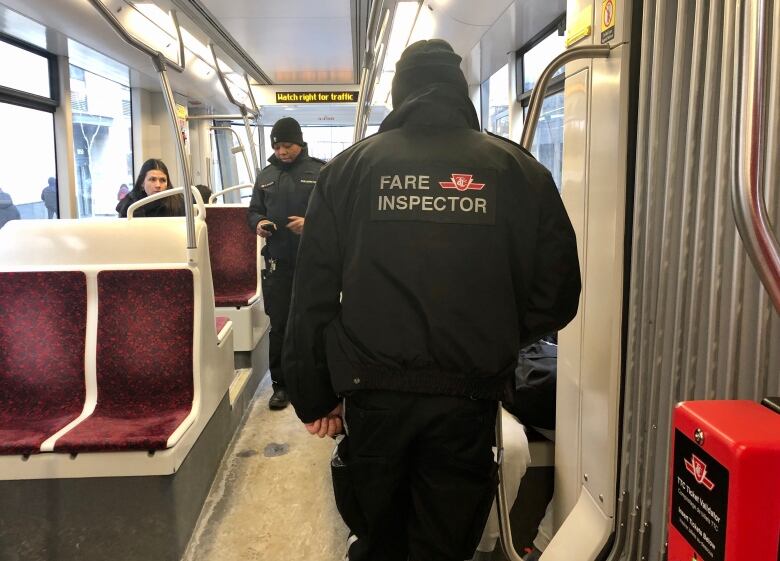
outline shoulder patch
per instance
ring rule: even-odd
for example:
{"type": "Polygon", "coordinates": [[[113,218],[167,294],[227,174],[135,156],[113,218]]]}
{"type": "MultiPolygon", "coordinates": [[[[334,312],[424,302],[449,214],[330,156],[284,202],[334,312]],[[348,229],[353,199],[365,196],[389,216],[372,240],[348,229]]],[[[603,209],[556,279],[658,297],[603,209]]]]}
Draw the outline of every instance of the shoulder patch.
{"type": "Polygon", "coordinates": [[[490,136],[497,139],[507,143],[523,151],[527,155],[536,160],[536,159],[531,152],[518,143],[504,137],[495,134],[489,131],[485,130],[484,132],[490,136]]]}

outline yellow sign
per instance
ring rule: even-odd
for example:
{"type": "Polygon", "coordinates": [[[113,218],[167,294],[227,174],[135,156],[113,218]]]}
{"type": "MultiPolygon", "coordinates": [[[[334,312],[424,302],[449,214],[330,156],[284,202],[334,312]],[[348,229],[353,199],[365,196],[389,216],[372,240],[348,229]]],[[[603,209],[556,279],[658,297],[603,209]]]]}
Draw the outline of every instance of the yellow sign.
{"type": "Polygon", "coordinates": [[[585,38],[590,36],[592,32],[593,9],[592,5],[588,5],[576,15],[571,26],[567,28],[566,35],[566,46],[567,48],[585,38]]]}
{"type": "Polygon", "coordinates": [[[276,103],[295,103],[299,104],[318,103],[356,103],[358,100],[358,91],[336,91],[334,92],[276,92],[276,103]]]}
{"type": "Polygon", "coordinates": [[[188,116],[188,108],[185,106],[178,104],[176,104],[176,114],[178,119],[181,119],[186,120],[188,116]]]}
{"type": "Polygon", "coordinates": [[[601,43],[604,44],[614,39],[615,33],[615,28],[617,5],[617,0],[602,0],[601,21],[601,43]]]}

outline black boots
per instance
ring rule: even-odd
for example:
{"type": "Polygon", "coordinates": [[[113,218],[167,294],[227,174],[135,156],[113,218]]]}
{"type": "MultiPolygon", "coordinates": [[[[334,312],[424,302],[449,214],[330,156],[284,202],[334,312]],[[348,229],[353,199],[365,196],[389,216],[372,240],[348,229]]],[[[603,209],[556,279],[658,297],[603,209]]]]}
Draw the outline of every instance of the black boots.
{"type": "Polygon", "coordinates": [[[286,408],[289,404],[289,398],[285,388],[281,386],[274,386],[273,394],[269,400],[269,408],[273,410],[280,410],[286,408]]]}

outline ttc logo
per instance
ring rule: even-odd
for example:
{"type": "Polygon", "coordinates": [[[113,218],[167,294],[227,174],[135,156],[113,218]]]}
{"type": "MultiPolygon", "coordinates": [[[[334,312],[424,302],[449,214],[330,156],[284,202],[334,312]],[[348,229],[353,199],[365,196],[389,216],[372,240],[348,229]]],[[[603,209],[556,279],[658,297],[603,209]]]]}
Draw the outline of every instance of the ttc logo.
{"type": "Polygon", "coordinates": [[[706,477],[707,473],[707,467],[705,463],[694,454],[693,453],[691,460],[686,459],[684,460],[686,468],[694,477],[696,481],[710,491],[715,487],[715,483],[706,477]]]}
{"type": "Polygon", "coordinates": [[[482,190],[485,184],[478,183],[474,183],[471,174],[459,174],[453,173],[451,176],[452,182],[439,182],[440,186],[445,189],[455,189],[459,191],[472,190],[482,190]]]}

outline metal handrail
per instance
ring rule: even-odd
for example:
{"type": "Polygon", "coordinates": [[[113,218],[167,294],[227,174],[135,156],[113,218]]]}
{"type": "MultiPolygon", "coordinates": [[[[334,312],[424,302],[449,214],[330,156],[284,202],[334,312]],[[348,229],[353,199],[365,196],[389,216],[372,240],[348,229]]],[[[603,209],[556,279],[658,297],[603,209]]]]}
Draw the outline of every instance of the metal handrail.
{"type": "Polygon", "coordinates": [[[224,126],[209,126],[210,130],[214,131],[218,130],[222,130],[231,132],[236,138],[238,142],[244,161],[249,177],[251,182],[254,183],[255,179],[255,175],[254,171],[250,166],[249,161],[246,155],[246,151],[242,141],[240,137],[235,130],[232,129],[232,127],[224,126]]]}
{"type": "Polygon", "coordinates": [[[232,120],[241,120],[243,115],[237,114],[233,115],[227,114],[223,114],[219,115],[189,115],[186,120],[232,120]]]}
{"type": "Polygon", "coordinates": [[[249,144],[250,154],[252,158],[253,168],[254,173],[249,176],[253,178],[260,166],[259,163],[259,159],[254,139],[254,133],[251,126],[247,109],[242,108],[241,111],[244,124],[249,144]]]}
{"type": "Polygon", "coordinates": [[[227,193],[235,191],[239,191],[246,188],[252,188],[255,186],[252,184],[238,184],[240,185],[233,186],[216,192],[212,194],[209,198],[209,204],[213,203],[218,197],[223,196],[227,193]]]}
{"type": "MultiPolygon", "coordinates": [[[[607,58],[614,47],[607,45],[586,45],[578,47],[572,47],[551,61],[542,73],[534,88],[529,105],[528,115],[525,122],[520,143],[524,148],[530,150],[546,91],[550,81],[556,71],[570,61],[586,58],[607,58]]],[[[511,509],[504,484],[504,464],[503,427],[501,409],[501,403],[499,403],[496,424],[496,451],[499,479],[496,501],[501,546],[504,554],[508,561],[522,561],[522,556],[517,553],[514,547],[511,531],[509,514],[511,509]]]]}
{"type": "MultiPolygon", "coordinates": [[[[154,50],[131,35],[108,8],[99,0],[88,0],[125,42],[150,56],[159,76],[162,91],[165,101],[176,144],[179,163],[181,167],[184,185],[192,185],[189,162],[186,152],[184,142],[179,130],[175,101],[167,72],[167,65],[179,72],[183,72],[185,68],[183,41],[177,17],[175,12],[172,17],[175,25],[180,46],[179,52],[182,57],[181,64],[173,62],[160,52],[154,50]]],[[[192,209],[193,201],[193,196],[190,189],[184,189],[186,228],[186,235],[189,263],[195,263],[194,251],[196,246],[194,218],[192,209]]]]}
{"type": "Polygon", "coordinates": [[[509,514],[511,510],[504,483],[504,461],[502,403],[499,401],[497,410],[496,427],[495,431],[496,437],[496,459],[498,466],[498,474],[499,478],[496,501],[497,516],[499,521],[499,526],[500,542],[504,555],[508,561],[523,561],[522,556],[517,553],[514,546],[511,530],[509,514]]]}
{"type": "Polygon", "coordinates": [[[751,261],[771,299],[776,311],[780,314],[780,248],[767,211],[764,191],[765,175],[767,62],[768,17],[766,0],[739,0],[738,12],[743,18],[737,18],[736,30],[737,58],[736,80],[739,85],[735,98],[734,124],[732,131],[734,182],[732,193],[732,206],[737,227],[751,261]]]}
{"type": "Polygon", "coordinates": [[[551,61],[542,73],[533,90],[529,104],[528,113],[523,129],[520,144],[530,151],[548,84],[556,72],[567,63],[576,60],[586,58],[607,58],[613,47],[609,45],[585,45],[568,49],[551,61]]]}
{"type": "MultiPolygon", "coordinates": [[[[183,187],[176,187],[159,192],[145,197],[131,204],[127,210],[127,219],[134,219],[134,211],[139,208],[157,200],[173,196],[179,194],[184,194],[187,190],[183,187]]],[[[206,212],[201,193],[194,187],[190,188],[193,197],[198,219],[205,220],[206,212]]]]}
{"type": "Polygon", "coordinates": [[[365,58],[361,73],[360,85],[357,102],[353,135],[353,141],[356,142],[362,138],[363,132],[364,113],[366,112],[366,100],[368,96],[368,91],[373,85],[375,78],[375,67],[374,46],[377,41],[381,42],[381,38],[373,36],[379,34],[380,29],[373,29],[379,25],[379,15],[382,11],[384,0],[373,0],[370,9],[367,30],[367,34],[365,58]]]}
{"type": "Polygon", "coordinates": [[[249,108],[244,104],[235,99],[228,85],[226,76],[219,66],[219,62],[214,45],[210,43],[209,46],[214,61],[214,65],[218,78],[226,96],[230,102],[237,107],[243,112],[245,111],[256,115],[256,112],[249,108]]]}

